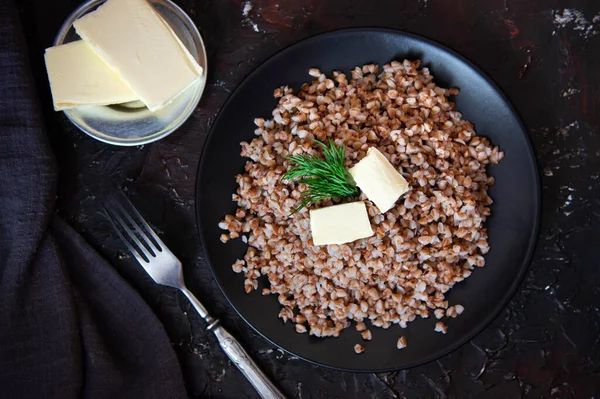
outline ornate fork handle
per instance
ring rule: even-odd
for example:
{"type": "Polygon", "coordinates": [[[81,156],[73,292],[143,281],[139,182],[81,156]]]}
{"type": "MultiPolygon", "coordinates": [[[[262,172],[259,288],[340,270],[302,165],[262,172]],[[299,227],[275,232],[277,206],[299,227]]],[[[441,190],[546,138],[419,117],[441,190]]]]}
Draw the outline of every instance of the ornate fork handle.
{"type": "Polygon", "coordinates": [[[179,288],[190,301],[194,308],[205,321],[208,325],[207,330],[212,331],[215,335],[221,347],[231,360],[245,376],[263,399],[285,399],[285,397],[260,369],[257,364],[253,361],[237,340],[221,326],[218,320],[209,315],[206,309],[193,294],[186,287],[182,281],[179,288]]]}
{"type": "Polygon", "coordinates": [[[221,347],[231,360],[246,377],[263,399],[284,399],[285,397],[270,381],[267,376],[263,373],[246,352],[236,339],[220,325],[215,323],[209,326],[217,338],[221,347]]]}

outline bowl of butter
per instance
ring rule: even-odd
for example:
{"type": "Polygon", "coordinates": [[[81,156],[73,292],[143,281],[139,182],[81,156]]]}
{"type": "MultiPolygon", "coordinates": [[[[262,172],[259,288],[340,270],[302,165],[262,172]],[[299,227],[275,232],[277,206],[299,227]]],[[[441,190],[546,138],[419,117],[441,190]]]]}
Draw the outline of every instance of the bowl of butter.
{"type": "Polygon", "coordinates": [[[169,0],[91,0],[75,10],[65,22],[57,35],[53,47],[46,49],[45,60],[55,110],[64,112],[68,119],[82,131],[99,140],[110,144],[126,146],[140,145],[158,140],[173,132],[185,122],[197,107],[206,83],[207,60],[205,47],[200,34],[192,21],[179,7],[169,0]]]}

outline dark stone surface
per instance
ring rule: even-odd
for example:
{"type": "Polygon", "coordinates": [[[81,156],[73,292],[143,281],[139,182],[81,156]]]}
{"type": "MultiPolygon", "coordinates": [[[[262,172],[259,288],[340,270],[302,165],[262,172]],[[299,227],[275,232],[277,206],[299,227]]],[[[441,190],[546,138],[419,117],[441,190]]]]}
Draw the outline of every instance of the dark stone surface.
{"type": "Polygon", "coordinates": [[[18,0],[30,48],[30,54],[54,149],[60,166],[59,212],[114,263],[116,267],[146,299],[164,322],[181,361],[191,397],[257,397],[253,390],[217,346],[184,299],[171,290],[154,285],[125,254],[122,247],[111,237],[99,204],[102,193],[121,186],[184,263],[188,285],[242,342],[252,355],[290,397],[307,398],[375,397],[380,398],[471,397],[494,398],[591,398],[600,395],[600,271],[597,252],[600,248],[600,72],[600,2],[593,0],[284,0],[251,0],[252,10],[244,17],[244,2],[237,0],[176,0],[190,15],[202,33],[209,52],[209,82],[199,108],[180,130],[159,142],[136,148],[115,148],[90,139],[72,127],[61,113],[53,113],[43,63],[43,49],[49,45],[63,20],[80,2],[76,0],[18,0]],[[529,128],[542,172],[543,210],[541,232],[534,260],[522,285],[508,307],[485,330],[465,346],[436,361],[410,370],[381,374],[351,374],[320,368],[289,356],[269,345],[236,316],[218,289],[203,257],[196,232],[194,210],[194,186],[198,158],[212,121],[231,91],[251,70],[275,51],[313,34],[349,26],[381,26],[401,29],[429,37],[461,52],[491,75],[513,102],[529,128]]]}

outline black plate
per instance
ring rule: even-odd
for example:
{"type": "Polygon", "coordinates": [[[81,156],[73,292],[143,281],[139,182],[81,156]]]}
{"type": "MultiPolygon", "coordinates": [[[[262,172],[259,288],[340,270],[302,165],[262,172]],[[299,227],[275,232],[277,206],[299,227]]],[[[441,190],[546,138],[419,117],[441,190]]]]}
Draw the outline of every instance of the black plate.
{"type": "Polygon", "coordinates": [[[320,365],[352,371],[384,371],[410,367],[433,360],[457,348],[483,329],[505,306],[517,288],[527,268],[537,236],[540,206],[540,194],[537,166],[525,127],[507,99],[490,79],[468,61],[453,51],[424,38],[398,31],[379,29],[350,29],[319,35],[300,42],[276,54],[251,73],[228,99],[215,122],[202,154],[197,181],[197,212],[200,235],[208,261],[223,292],[243,319],[272,343],[297,356],[320,365]],[[478,134],[489,138],[505,152],[505,158],[499,165],[488,168],[497,181],[489,193],[495,202],[487,223],[491,248],[484,268],[475,270],[468,279],[454,287],[447,295],[450,304],[463,304],[466,310],[456,319],[443,320],[449,327],[446,335],[434,332],[435,318],[417,319],[405,329],[395,325],[386,330],[372,327],[373,339],[365,344],[353,327],[344,330],[339,338],[318,338],[295,332],[293,323],[284,323],[278,316],[280,306],[275,295],[262,296],[259,290],[248,295],[243,291],[243,275],[234,273],[230,265],[243,256],[247,246],[238,239],[223,245],[218,238],[222,232],[217,226],[225,214],[235,212],[235,205],[230,198],[237,188],[234,176],[242,172],[246,161],[240,155],[240,142],[253,139],[254,117],[269,117],[277,102],[272,96],[274,88],[288,84],[296,90],[312,78],[306,73],[310,67],[317,67],[329,75],[334,70],[348,71],[354,67],[369,63],[382,64],[405,58],[421,59],[431,70],[437,84],[461,89],[455,100],[458,110],[473,123],[478,134]],[[408,348],[396,350],[396,341],[402,334],[408,338],[408,348]],[[360,355],[354,354],[353,347],[356,343],[364,344],[366,351],[360,355]]]}

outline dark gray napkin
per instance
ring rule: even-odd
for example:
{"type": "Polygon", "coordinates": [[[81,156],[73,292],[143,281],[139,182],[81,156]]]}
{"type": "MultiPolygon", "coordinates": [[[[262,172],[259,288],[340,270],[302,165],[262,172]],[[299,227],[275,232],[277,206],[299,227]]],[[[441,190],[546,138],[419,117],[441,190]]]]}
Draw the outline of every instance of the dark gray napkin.
{"type": "Polygon", "coordinates": [[[181,398],[186,396],[179,364],[162,325],[136,292],[76,233],[54,213],[56,168],[46,137],[27,60],[27,53],[13,0],[1,0],[0,5],[0,398],[181,398]]]}

